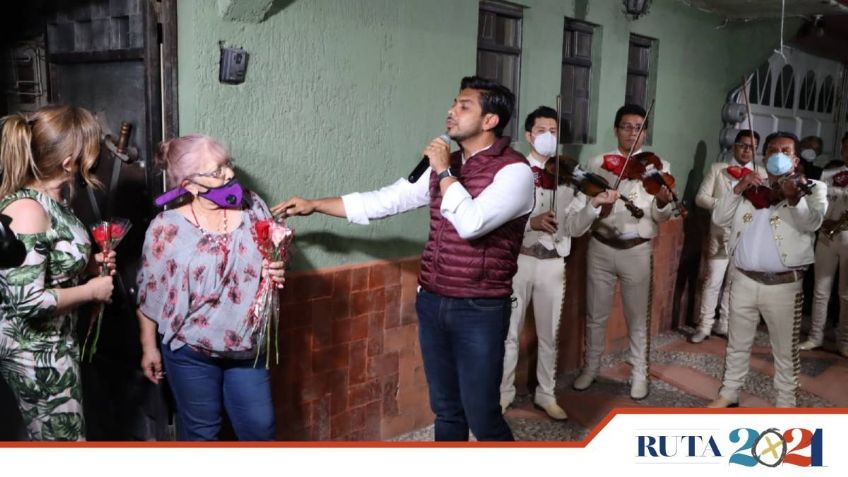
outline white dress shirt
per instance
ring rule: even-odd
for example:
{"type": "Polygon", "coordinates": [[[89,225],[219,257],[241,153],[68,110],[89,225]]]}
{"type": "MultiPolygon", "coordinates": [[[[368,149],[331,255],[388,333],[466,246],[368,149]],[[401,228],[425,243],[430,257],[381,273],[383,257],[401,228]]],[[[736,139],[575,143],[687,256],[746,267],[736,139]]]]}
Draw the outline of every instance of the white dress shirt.
{"type": "Polygon", "coordinates": [[[783,265],[770,222],[772,208],[764,208],[753,211],[753,217],[750,226],[743,232],[736,249],[734,257],[734,265],[741,270],[760,272],[769,272],[776,273],[790,271],[791,269],[783,265]]]}
{"type": "MultiPolygon", "coordinates": [[[[442,199],[440,210],[442,214],[455,228],[462,239],[470,240],[483,236],[511,220],[531,212],[534,205],[534,178],[529,166],[523,163],[515,163],[504,166],[496,173],[492,181],[476,198],[472,197],[460,182],[455,182],[448,187],[442,199]]],[[[348,221],[357,224],[368,224],[370,219],[380,219],[428,205],[430,200],[429,181],[431,171],[429,167],[417,182],[411,183],[404,179],[400,179],[392,184],[371,192],[353,193],[342,196],[348,221]]],[[[469,160],[463,156],[463,164],[469,160]]]]}

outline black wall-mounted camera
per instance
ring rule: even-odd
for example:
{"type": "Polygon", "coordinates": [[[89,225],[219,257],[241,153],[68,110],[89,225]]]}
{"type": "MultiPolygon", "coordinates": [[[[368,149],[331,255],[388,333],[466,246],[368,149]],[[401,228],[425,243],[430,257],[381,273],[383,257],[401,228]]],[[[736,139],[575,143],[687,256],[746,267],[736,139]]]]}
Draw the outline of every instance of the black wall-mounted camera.
{"type": "Polygon", "coordinates": [[[221,83],[234,84],[244,83],[249,56],[247,51],[241,48],[222,47],[219,70],[219,80],[221,83]]]}

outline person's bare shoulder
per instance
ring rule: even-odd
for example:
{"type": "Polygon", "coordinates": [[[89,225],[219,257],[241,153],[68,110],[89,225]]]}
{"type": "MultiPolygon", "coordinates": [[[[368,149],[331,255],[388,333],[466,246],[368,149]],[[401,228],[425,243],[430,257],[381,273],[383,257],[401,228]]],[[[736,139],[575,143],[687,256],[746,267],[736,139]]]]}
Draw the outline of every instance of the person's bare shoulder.
{"type": "Polygon", "coordinates": [[[36,201],[32,199],[21,199],[13,202],[6,207],[2,212],[13,220],[9,227],[17,234],[33,234],[46,232],[50,226],[50,220],[44,208],[36,201]]]}

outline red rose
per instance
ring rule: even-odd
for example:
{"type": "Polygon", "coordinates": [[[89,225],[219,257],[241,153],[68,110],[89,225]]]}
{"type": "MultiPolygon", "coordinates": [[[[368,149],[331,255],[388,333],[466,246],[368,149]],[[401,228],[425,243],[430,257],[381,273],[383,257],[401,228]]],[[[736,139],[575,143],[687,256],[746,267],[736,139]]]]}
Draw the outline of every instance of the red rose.
{"type": "Polygon", "coordinates": [[[268,241],[270,237],[270,228],[271,222],[268,220],[259,220],[255,225],[255,230],[257,238],[260,242],[264,243],[268,241]]]}
{"type": "Polygon", "coordinates": [[[110,238],[110,231],[107,223],[102,225],[99,225],[93,228],[92,233],[95,241],[103,247],[107,243],[110,238]]]}
{"type": "Polygon", "coordinates": [[[125,232],[123,225],[116,223],[112,223],[109,228],[109,232],[111,237],[117,239],[122,238],[125,232]]]}

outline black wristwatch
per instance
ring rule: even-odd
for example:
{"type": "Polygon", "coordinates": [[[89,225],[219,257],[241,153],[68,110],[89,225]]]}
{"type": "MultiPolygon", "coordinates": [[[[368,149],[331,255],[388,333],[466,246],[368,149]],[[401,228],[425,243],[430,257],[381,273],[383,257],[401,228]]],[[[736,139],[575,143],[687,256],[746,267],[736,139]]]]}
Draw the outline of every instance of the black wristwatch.
{"type": "Polygon", "coordinates": [[[447,177],[455,177],[452,173],[450,169],[451,168],[448,168],[437,175],[438,181],[441,182],[441,180],[447,177]]]}

